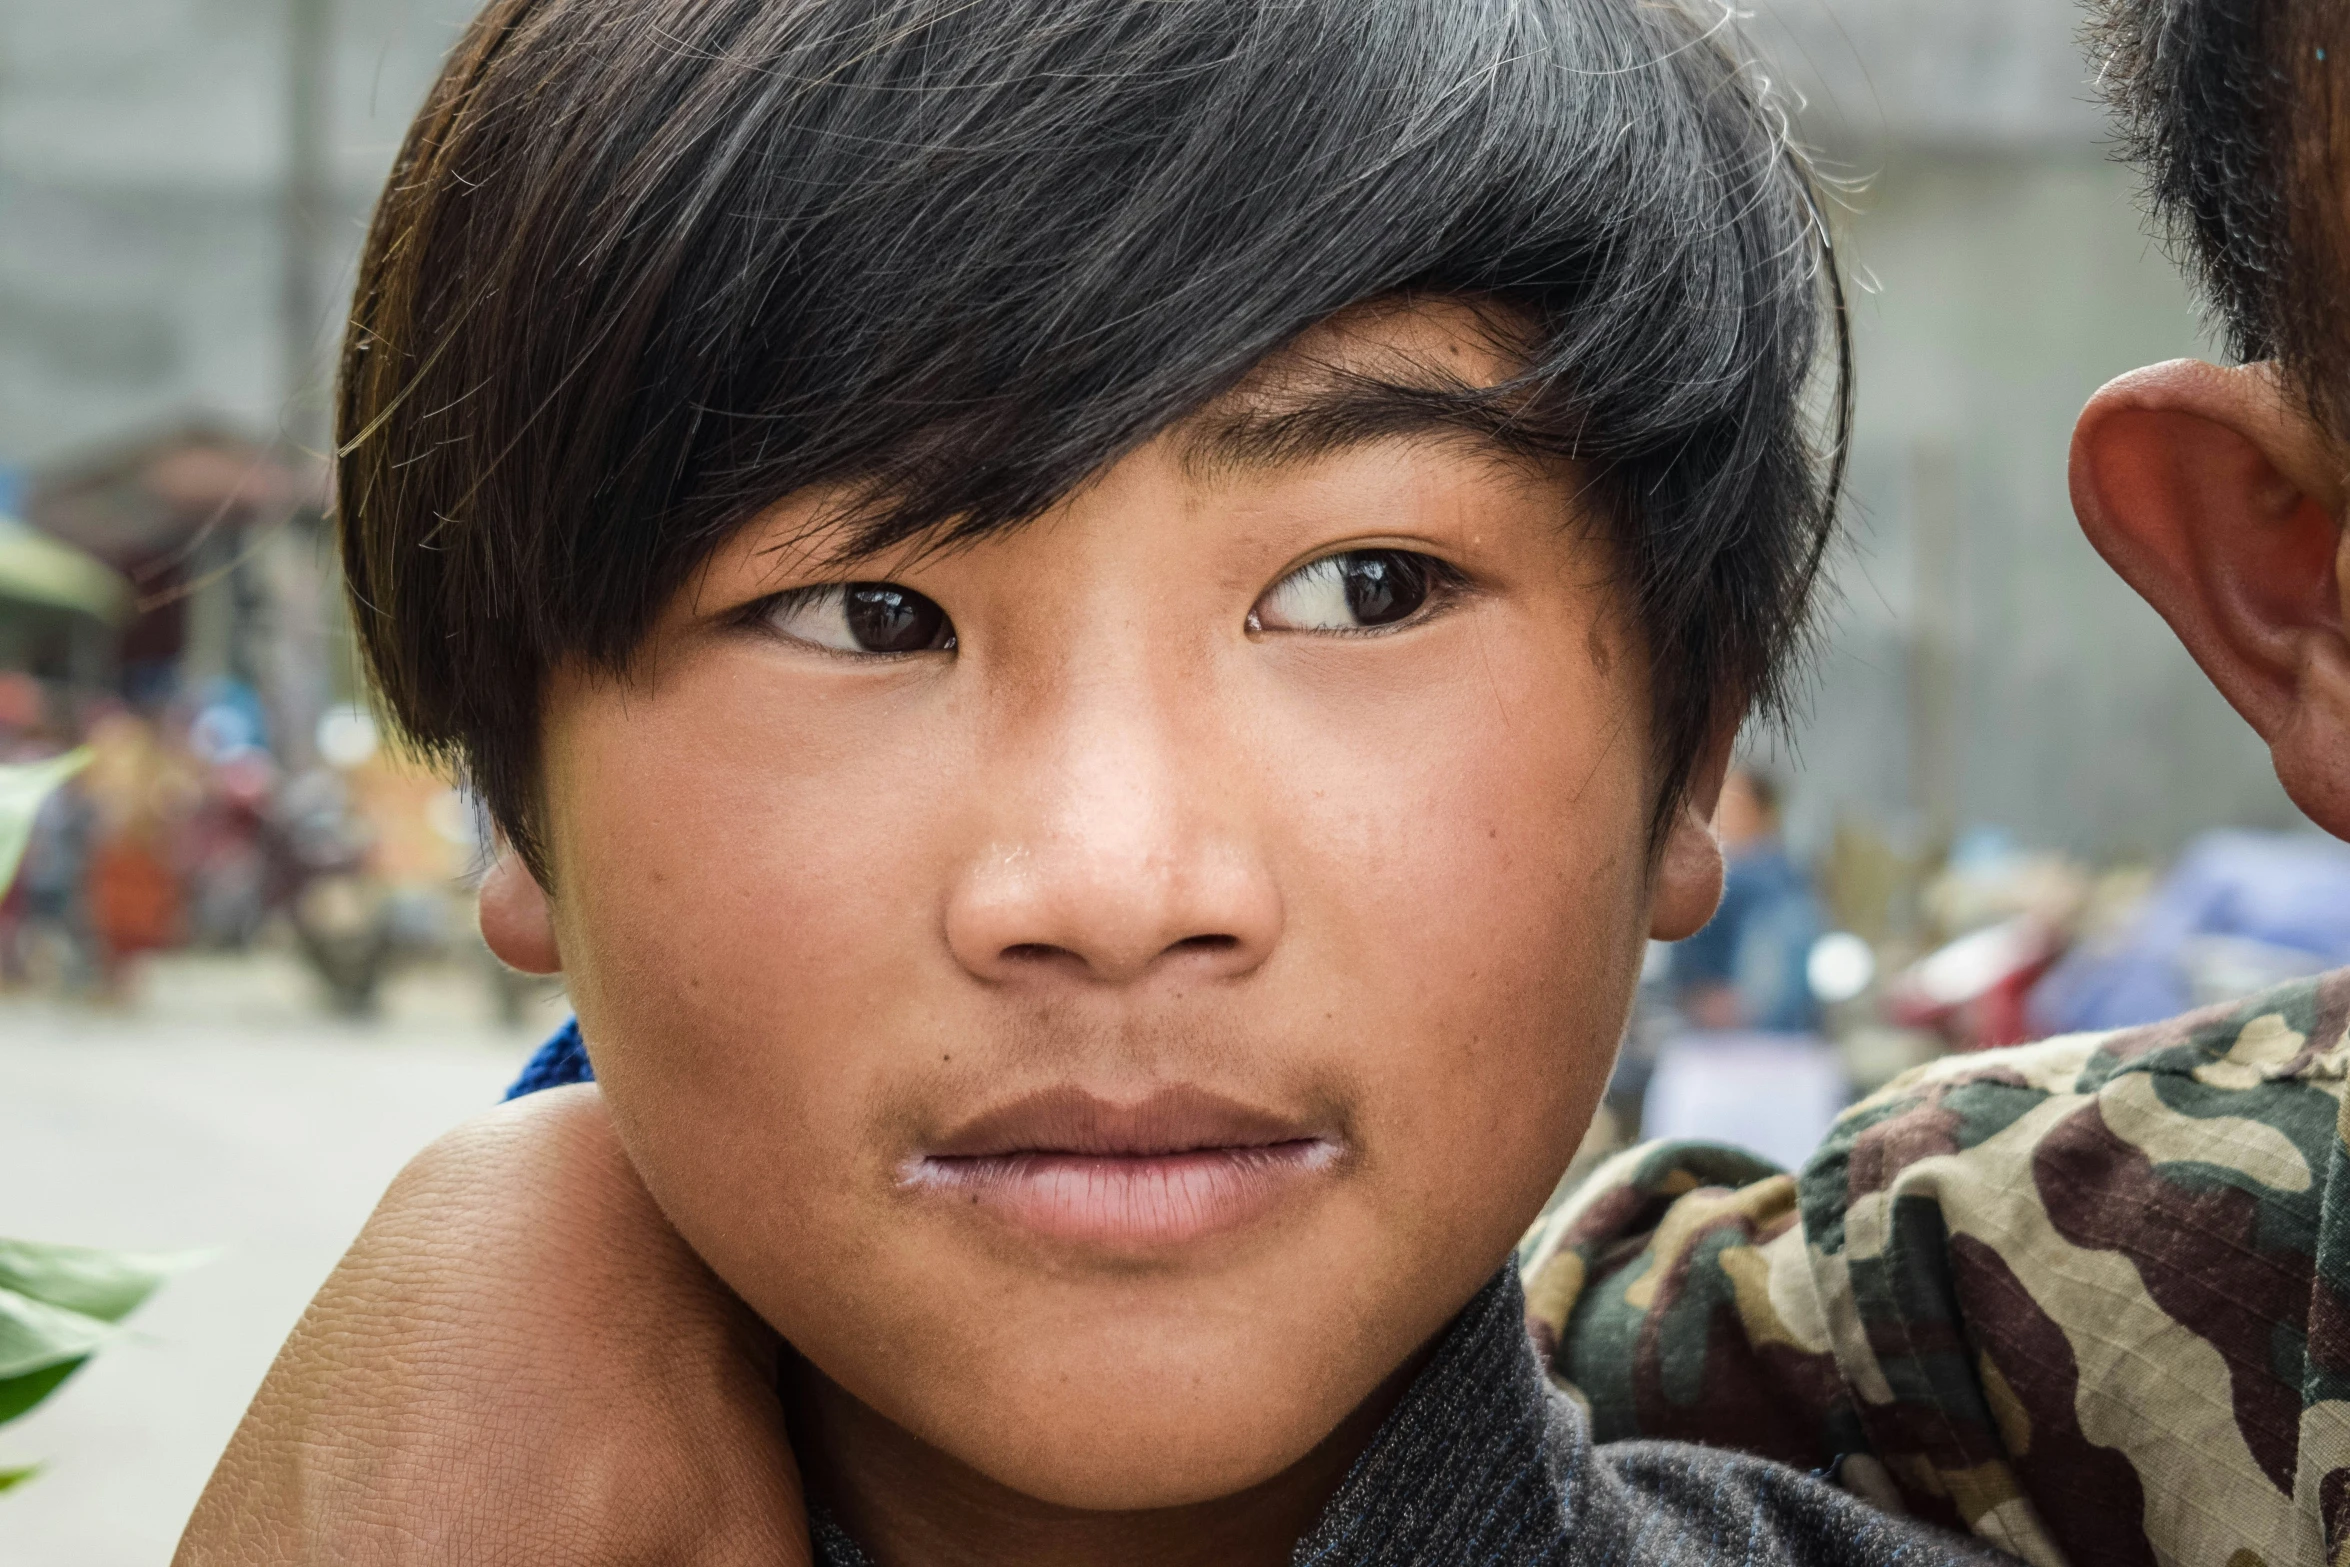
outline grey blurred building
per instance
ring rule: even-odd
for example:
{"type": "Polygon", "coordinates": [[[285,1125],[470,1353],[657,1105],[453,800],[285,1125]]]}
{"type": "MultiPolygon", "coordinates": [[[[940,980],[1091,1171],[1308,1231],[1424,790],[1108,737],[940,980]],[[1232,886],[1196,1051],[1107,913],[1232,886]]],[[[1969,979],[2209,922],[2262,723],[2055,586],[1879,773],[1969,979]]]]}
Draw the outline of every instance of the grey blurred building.
{"type": "MultiPolygon", "coordinates": [[[[1838,562],[1828,649],[1796,750],[1795,830],[1815,842],[1839,813],[1922,834],[1987,821],[2033,842],[2104,854],[2163,854],[2204,824],[2293,821],[2261,751],[2152,617],[2087,551],[2068,516],[2063,465],[2071,416],[2099,382],[2125,368],[2201,347],[2187,295],[2145,237],[2129,174],[2109,163],[2064,0],[1774,0],[1751,26],[1773,71],[1803,100],[1802,128],[1860,188],[1843,223],[1858,334],[1861,397],[1851,546],[1838,562]]],[[[0,0],[0,462],[36,470],[202,420],[262,439],[317,443],[331,327],[367,207],[434,66],[469,6],[457,0],[0,0]]]]}
{"type": "Polygon", "coordinates": [[[272,438],[282,431],[290,363],[303,371],[293,434],[315,434],[337,293],[344,292],[364,216],[427,81],[471,4],[451,0],[0,0],[0,461],[32,465],[176,426],[193,414],[272,438]],[[316,303],[288,343],[287,306],[306,298],[316,303]],[[295,79],[318,84],[313,104],[288,102],[295,79]],[[305,260],[305,276],[289,288],[288,255],[305,260]],[[288,215],[290,189],[303,209],[288,215]]]}
{"type": "Polygon", "coordinates": [[[259,689],[296,758],[348,659],[337,657],[330,561],[316,511],[332,333],[364,218],[409,116],[470,5],[451,0],[0,0],[0,466],[7,474],[5,505],[131,574],[143,605],[120,647],[119,687],[140,698],[230,675],[259,689]]]}

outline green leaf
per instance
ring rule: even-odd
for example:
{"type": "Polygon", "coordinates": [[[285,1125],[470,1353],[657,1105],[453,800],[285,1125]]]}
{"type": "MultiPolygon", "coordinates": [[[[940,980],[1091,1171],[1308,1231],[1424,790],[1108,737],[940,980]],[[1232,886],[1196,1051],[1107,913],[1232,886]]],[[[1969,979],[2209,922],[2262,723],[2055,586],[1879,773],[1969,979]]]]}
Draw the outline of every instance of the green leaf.
{"type": "Polygon", "coordinates": [[[36,1476],[41,1470],[40,1464],[10,1469],[0,1469],[0,1493],[4,1493],[36,1476]]]}
{"type": "Polygon", "coordinates": [[[209,1258],[209,1253],[153,1254],[113,1252],[85,1248],[0,1239],[0,1288],[106,1322],[118,1322],[143,1303],[166,1279],[209,1258]]]}
{"type": "Polygon", "coordinates": [[[4,893],[13,879],[30,837],[33,821],[43,801],[58,786],[89,763],[91,752],[85,747],[57,757],[34,763],[0,765],[0,893],[4,893]]]}
{"type": "Polygon", "coordinates": [[[113,1337],[119,1323],[173,1273],[205,1259],[206,1254],[158,1255],[119,1253],[18,1241],[0,1241],[0,1423],[17,1417],[47,1395],[71,1370],[113,1337]]]}
{"type": "Polygon", "coordinates": [[[47,1304],[9,1290],[0,1289],[0,1378],[12,1378],[89,1355],[115,1335],[116,1327],[108,1321],[47,1304]]]}
{"type": "Polygon", "coordinates": [[[42,1402],[87,1361],[85,1357],[49,1366],[21,1376],[0,1378],[0,1424],[5,1424],[20,1417],[42,1402]]]}
{"type": "MultiPolygon", "coordinates": [[[[119,1321],[144,1302],[171,1274],[205,1259],[206,1254],[154,1255],[105,1251],[0,1239],[0,1425],[18,1419],[45,1400],[118,1331],[119,1321]]],[[[30,1478],[35,1469],[0,1470],[0,1492],[30,1478]]]]}

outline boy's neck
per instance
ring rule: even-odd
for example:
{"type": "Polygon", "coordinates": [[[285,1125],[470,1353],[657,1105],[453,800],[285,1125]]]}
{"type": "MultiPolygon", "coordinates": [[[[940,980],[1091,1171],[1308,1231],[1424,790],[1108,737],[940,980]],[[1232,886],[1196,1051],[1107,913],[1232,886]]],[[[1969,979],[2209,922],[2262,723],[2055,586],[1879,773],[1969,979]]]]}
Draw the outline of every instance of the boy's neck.
{"type": "Polygon", "coordinates": [[[811,1502],[827,1509],[877,1567],[1272,1567],[1284,1567],[1428,1356],[1425,1350],[1395,1372],[1325,1440],[1291,1468],[1241,1493],[1180,1507],[1130,1512],[1083,1510],[1044,1503],[995,1482],[876,1413],[799,1357],[791,1356],[781,1381],[794,1445],[811,1502]]]}

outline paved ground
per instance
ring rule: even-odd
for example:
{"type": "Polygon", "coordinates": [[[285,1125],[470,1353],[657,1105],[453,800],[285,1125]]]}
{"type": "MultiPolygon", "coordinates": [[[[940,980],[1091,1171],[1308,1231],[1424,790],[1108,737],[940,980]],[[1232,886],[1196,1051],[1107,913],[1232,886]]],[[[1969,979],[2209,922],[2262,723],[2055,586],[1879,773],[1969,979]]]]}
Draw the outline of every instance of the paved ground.
{"type": "Polygon", "coordinates": [[[171,1283],[133,1322],[134,1331],[86,1368],[43,1411],[0,1431],[0,1464],[44,1461],[45,1473],[0,1501],[0,1561],[11,1567],[162,1567],[188,1510],[277,1346],[401,1162],[435,1134],[489,1104],[560,1009],[544,1007],[523,1032],[493,1026],[481,976],[461,971],[413,975],[395,988],[383,1022],[356,1026],[319,1017],[300,975],[282,962],[175,962],[151,973],[144,1001],[127,1012],[101,1013],[0,997],[0,1235],[120,1248],[219,1251],[216,1259],[171,1283]]]}

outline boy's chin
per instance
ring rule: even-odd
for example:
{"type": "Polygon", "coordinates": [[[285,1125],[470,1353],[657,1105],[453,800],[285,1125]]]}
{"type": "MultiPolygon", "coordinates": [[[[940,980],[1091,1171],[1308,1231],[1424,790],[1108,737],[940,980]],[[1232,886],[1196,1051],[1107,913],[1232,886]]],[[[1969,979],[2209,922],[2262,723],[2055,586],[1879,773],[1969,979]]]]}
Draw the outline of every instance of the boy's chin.
{"type": "Polygon", "coordinates": [[[1307,1264],[1209,1280],[1129,1279],[1091,1290],[1062,1280],[978,1292],[942,1290],[876,1334],[871,1314],[854,1313],[865,1331],[848,1335],[788,1333],[833,1385],[834,1396],[1018,1496],[1064,1509],[1127,1511],[1178,1507],[1235,1495],[1276,1478],[1306,1460],[1356,1417],[1376,1421],[1424,1342],[1434,1337],[1491,1273],[1483,1258],[1417,1272],[1416,1287],[1379,1301],[1361,1293],[1382,1271],[1307,1264]],[[877,1342],[902,1346],[896,1354],[873,1355],[877,1342]],[[920,1356],[903,1353],[908,1342],[928,1346],[920,1356]]]}
{"type": "Polygon", "coordinates": [[[1186,1365],[1098,1367],[1067,1382],[1041,1380],[980,1394],[986,1409],[938,1410],[918,1434],[959,1463],[1012,1492],[1051,1506],[1086,1511],[1138,1511],[1180,1507],[1230,1497],[1275,1479],[1311,1456],[1377,1388],[1332,1376],[1317,1381],[1271,1374],[1271,1368],[1203,1380],[1186,1365]]]}

